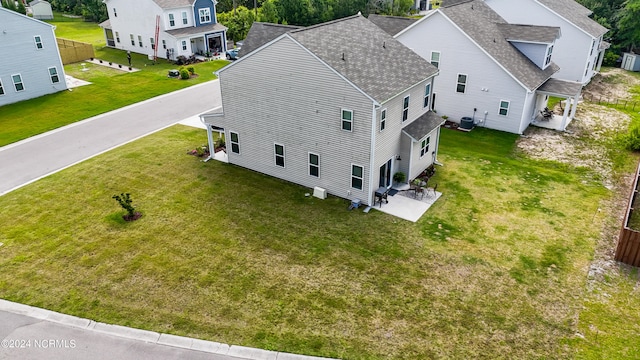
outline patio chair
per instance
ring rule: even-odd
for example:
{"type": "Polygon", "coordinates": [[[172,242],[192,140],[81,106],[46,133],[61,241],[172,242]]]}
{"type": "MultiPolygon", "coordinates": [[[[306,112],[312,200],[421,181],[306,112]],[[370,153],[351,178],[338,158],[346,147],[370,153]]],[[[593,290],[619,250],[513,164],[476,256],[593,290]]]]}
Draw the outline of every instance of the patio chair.
{"type": "Polygon", "coordinates": [[[430,190],[433,192],[433,196],[436,197],[437,193],[436,194],[438,184],[436,183],[432,189],[430,190]]]}
{"type": "Polygon", "coordinates": [[[415,189],[415,198],[417,198],[419,194],[421,200],[424,196],[425,192],[425,188],[421,186],[417,186],[415,189]]]}

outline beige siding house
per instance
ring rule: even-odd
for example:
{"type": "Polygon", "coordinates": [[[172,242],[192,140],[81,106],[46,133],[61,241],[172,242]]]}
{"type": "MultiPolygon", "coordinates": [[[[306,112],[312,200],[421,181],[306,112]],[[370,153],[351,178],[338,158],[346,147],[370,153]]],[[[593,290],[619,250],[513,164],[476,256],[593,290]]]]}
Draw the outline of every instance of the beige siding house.
{"type": "Polygon", "coordinates": [[[387,34],[364,17],[358,15],[315,26],[287,31],[276,37],[261,35],[264,39],[272,39],[264,44],[255,44],[255,49],[218,72],[222,94],[222,112],[201,115],[208,129],[210,145],[213,149],[212,132],[224,132],[229,163],[244,167],[311,188],[319,187],[336,196],[372,205],[376,189],[391,187],[393,174],[401,171],[408,175],[407,180],[418,175],[436,160],[439,132],[443,120],[430,111],[430,105],[424,103],[425,94],[432,86],[433,77],[438,73],[436,68],[387,34]]]}

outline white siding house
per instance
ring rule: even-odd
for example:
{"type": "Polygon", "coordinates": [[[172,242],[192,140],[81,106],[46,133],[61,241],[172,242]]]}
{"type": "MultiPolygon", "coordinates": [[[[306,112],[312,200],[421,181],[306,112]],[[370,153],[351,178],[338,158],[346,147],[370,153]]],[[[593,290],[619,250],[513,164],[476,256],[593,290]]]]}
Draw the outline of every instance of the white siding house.
{"type": "Polygon", "coordinates": [[[107,7],[109,19],[100,25],[104,30],[107,46],[142,54],[175,60],[178,56],[204,55],[226,52],[226,28],[217,22],[215,7],[215,2],[211,0],[104,0],[107,7]],[[158,24],[158,35],[156,40],[156,24],[158,24]]]}
{"type": "Polygon", "coordinates": [[[511,23],[561,27],[562,37],[556,41],[553,52],[553,61],[560,66],[560,71],[554,74],[554,78],[587,84],[600,69],[605,51],[609,44],[603,41],[603,35],[609,30],[604,27],[589,17],[592,12],[573,0],[485,0],[486,4],[499,14],[502,18],[511,23]]]}
{"type": "Polygon", "coordinates": [[[0,7],[0,106],[53,93],[67,89],[64,70],[56,40],[53,26],[4,8],[0,7]]]}
{"type": "MultiPolygon", "coordinates": [[[[430,89],[438,70],[360,15],[301,29],[291,29],[252,51],[218,72],[222,94],[222,112],[201,115],[208,129],[211,149],[211,132],[224,131],[229,162],[241,166],[311,188],[318,186],[337,196],[371,205],[377,188],[391,188],[393,174],[402,170],[410,178],[416,177],[436,160],[441,119],[423,105],[425,89],[430,89]]],[[[262,33],[261,38],[270,39],[262,33]]]]}
{"type": "MultiPolygon", "coordinates": [[[[447,4],[430,12],[424,17],[396,35],[396,39],[439,68],[440,73],[434,84],[431,106],[441,116],[445,116],[458,123],[463,116],[473,118],[475,124],[493,129],[520,134],[539,117],[541,109],[545,107],[548,95],[564,96],[568,98],[576,98],[580,90],[579,84],[552,83],[548,90],[542,93],[541,88],[559,68],[551,60],[555,42],[560,34],[559,28],[508,24],[481,0],[463,0],[447,4]],[[568,87],[569,93],[564,94],[568,87]]],[[[573,114],[567,113],[561,126],[563,131],[573,114]]]]}
{"type": "Polygon", "coordinates": [[[42,0],[36,0],[29,3],[29,7],[31,8],[31,13],[33,18],[41,20],[49,20],[54,18],[52,8],[50,3],[46,1],[42,0]]]}

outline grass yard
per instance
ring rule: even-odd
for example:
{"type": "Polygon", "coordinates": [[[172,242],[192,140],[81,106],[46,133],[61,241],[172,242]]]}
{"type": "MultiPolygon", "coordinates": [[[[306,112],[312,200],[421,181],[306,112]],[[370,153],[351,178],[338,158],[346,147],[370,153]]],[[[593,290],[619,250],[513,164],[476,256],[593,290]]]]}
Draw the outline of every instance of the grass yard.
{"type": "Polygon", "coordinates": [[[54,12],[54,20],[46,21],[56,27],[55,31],[56,37],[68,39],[92,44],[95,48],[99,48],[105,46],[106,42],[103,29],[99,27],[99,24],[92,22],[87,22],[80,18],[71,18],[62,16],[62,13],[54,12]]]}
{"type": "MultiPolygon", "coordinates": [[[[178,67],[164,60],[160,60],[155,65],[144,56],[132,53],[132,65],[142,70],[138,72],[128,73],[92,64],[87,64],[88,71],[82,71],[80,63],[65,65],[66,74],[92,83],[92,84],[53,94],[0,107],[0,146],[2,146],[94,116],[154,97],[190,86],[215,79],[213,72],[227,65],[228,61],[222,60],[193,64],[197,76],[188,80],[180,80],[167,77],[167,71],[178,67]]],[[[96,27],[99,32],[98,40],[103,33],[96,23],[89,23],[74,19],[62,18],[68,21],[52,22],[57,26],[56,35],[70,39],[91,42],[96,46],[104,46],[104,36],[101,44],[96,38],[96,27]]],[[[126,52],[104,47],[97,47],[96,58],[127,65],[126,52]]]]}
{"type": "MultiPolygon", "coordinates": [[[[106,322],[235,344],[295,353],[352,359],[528,359],[573,357],[582,345],[574,336],[584,299],[586,273],[607,214],[597,210],[611,196],[590,170],[528,159],[514,150],[515,135],[480,129],[467,133],[443,130],[437,181],[444,196],[415,224],[377,212],[347,211],[347,200],[304,198],[307,189],[227,164],[200,161],[184,152],[206,142],[205,132],[177,125],[99,156],[0,197],[0,269],[0,298],[106,322]],[[144,217],[131,224],[121,220],[122,211],[110,196],[128,191],[144,217]]],[[[600,318],[605,315],[601,308],[588,308],[581,316],[600,318]]],[[[618,343],[634,334],[632,330],[610,341],[618,343]]]]}

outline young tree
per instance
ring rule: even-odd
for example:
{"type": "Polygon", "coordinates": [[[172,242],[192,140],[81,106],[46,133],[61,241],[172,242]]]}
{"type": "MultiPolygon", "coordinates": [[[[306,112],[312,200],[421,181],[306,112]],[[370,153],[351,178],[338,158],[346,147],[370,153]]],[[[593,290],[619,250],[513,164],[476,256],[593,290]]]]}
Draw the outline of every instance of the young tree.
{"type": "Polygon", "coordinates": [[[279,19],[277,7],[276,6],[274,0],[268,0],[263,3],[261,8],[259,10],[258,21],[263,22],[274,23],[278,23],[279,19]]]}
{"type": "Polygon", "coordinates": [[[631,50],[635,49],[636,45],[640,45],[640,0],[626,0],[622,9],[618,14],[618,20],[617,24],[618,30],[618,36],[620,40],[620,44],[627,47],[631,50]]]}

